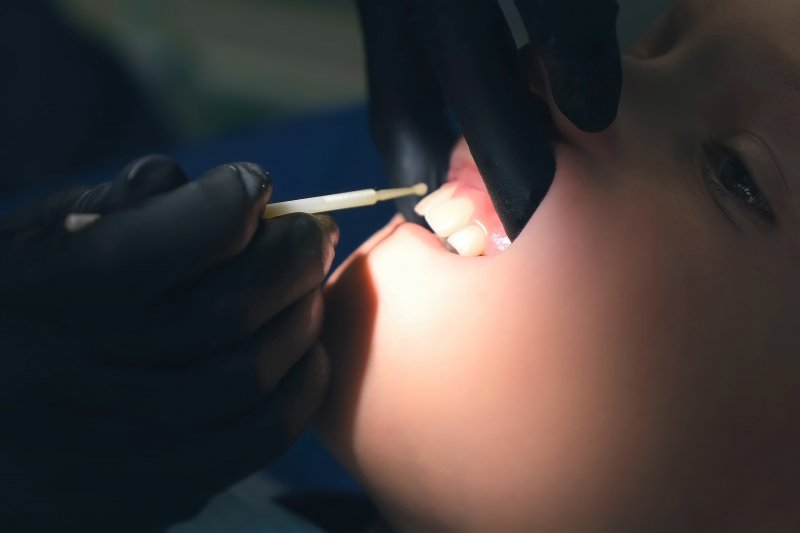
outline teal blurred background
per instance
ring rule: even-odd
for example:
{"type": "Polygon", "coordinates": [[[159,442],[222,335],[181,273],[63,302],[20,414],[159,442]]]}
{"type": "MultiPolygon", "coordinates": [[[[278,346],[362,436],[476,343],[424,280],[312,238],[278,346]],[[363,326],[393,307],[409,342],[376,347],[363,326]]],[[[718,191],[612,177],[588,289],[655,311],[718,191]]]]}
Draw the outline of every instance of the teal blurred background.
{"type": "Polygon", "coordinates": [[[59,7],[70,22],[112,50],[151,96],[176,136],[183,141],[211,136],[264,121],[352,103],[363,99],[365,87],[360,36],[354,1],[346,0],[58,0],[59,7]]]}
{"type": "MultiPolygon", "coordinates": [[[[61,9],[72,22],[112,49],[127,65],[158,104],[181,140],[197,138],[250,124],[363,100],[365,88],[362,53],[355,2],[347,0],[58,0],[61,9]]],[[[664,0],[621,0],[621,40],[627,44],[668,2],[664,0]]],[[[514,32],[518,40],[525,38],[521,25],[514,24],[514,32]]],[[[513,0],[500,0],[508,13],[513,0]]]]}

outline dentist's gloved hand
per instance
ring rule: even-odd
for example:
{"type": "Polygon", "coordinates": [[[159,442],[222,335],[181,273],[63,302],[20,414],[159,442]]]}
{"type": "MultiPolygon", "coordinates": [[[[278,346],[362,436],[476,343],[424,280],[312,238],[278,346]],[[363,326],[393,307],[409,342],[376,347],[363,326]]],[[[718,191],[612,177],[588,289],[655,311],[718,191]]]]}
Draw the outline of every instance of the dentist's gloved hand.
{"type": "Polygon", "coordinates": [[[183,171],[170,159],[154,156],[136,161],[111,183],[58,195],[0,221],[0,470],[0,528],[4,530],[90,531],[157,530],[197,513],[211,496],[267,464],[285,450],[317,409],[327,385],[328,358],[317,340],[324,309],[319,287],[332,261],[338,231],[333,223],[306,215],[287,216],[264,222],[260,217],[271,192],[270,177],[258,166],[245,163],[221,166],[188,185],[183,171]],[[102,213],[102,218],[75,234],[64,230],[65,215],[76,212],[102,213]]]}
{"type": "MultiPolygon", "coordinates": [[[[358,0],[368,60],[371,124],[375,141],[395,185],[407,185],[424,179],[432,190],[442,183],[456,135],[449,113],[453,113],[480,170],[500,219],[512,240],[517,237],[545,195],[555,174],[555,162],[550,149],[551,121],[544,103],[532,94],[521,71],[515,43],[496,0],[358,0]]],[[[615,0],[515,0],[533,47],[546,71],[553,97],[561,112],[579,128],[593,133],[607,128],[616,117],[621,89],[621,61],[615,26],[618,6],[615,0]]],[[[413,200],[399,201],[400,210],[408,220],[420,220],[413,212],[413,200]]]]}

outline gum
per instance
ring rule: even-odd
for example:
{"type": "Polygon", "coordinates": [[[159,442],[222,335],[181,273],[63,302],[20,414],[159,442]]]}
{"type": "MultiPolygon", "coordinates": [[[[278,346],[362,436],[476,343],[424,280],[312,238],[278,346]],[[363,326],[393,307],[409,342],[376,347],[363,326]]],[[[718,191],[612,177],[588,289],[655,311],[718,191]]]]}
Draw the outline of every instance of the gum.
{"type": "Polygon", "coordinates": [[[488,241],[484,255],[495,255],[507,249],[511,243],[494,208],[482,178],[475,163],[465,139],[461,138],[455,147],[451,155],[447,183],[443,187],[452,186],[457,187],[453,197],[462,196],[467,196],[473,200],[475,207],[474,222],[484,228],[488,237],[488,241]]]}

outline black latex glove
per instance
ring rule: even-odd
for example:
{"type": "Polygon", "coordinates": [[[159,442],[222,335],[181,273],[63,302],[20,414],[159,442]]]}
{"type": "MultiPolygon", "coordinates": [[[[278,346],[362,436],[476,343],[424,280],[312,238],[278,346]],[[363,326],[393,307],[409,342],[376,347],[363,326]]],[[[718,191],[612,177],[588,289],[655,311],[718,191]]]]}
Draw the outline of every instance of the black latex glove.
{"type": "Polygon", "coordinates": [[[260,217],[271,191],[270,177],[258,166],[245,163],[218,167],[189,185],[181,169],[170,159],[155,156],[134,162],[116,181],[93,189],[73,190],[26,209],[0,223],[0,468],[0,529],[11,532],[27,529],[85,531],[156,530],[197,513],[210,496],[262,467],[285,450],[317,408],[327,385],[327,356],[317,340],[323,313],[320,285],[331,263],[338,233],[333,223],[307,215],[291,215],[263,222],[260,217]],[[73,212],[101,212],[103,218],[75,234],[64,230],[64,217],[73,212]]]}
{"type": "MultiPolygon", "coordinates": [[[[515,44],[497,0],[358,0],[368,60],[371,124],[375,141],[395,185],[406,185],[425,180],[431,189],[440,185],[446,172],[449,155],[457,134],[448,112],[452,110],[486,184],[491,199],[511,240],[517,237],[545,195],[555,174],[555,163],[550,148],[551,121],[543,102],[531,93],[521,70],[515,44]]],[[[593,133],[607,128],[616,116],[621,88],[621,65],[615,25],[618,6],[614,0],[515,0],[533,46],[547,70],[554,98],[561,111],[580,128],[593,133]]],[[[413,199],[399,202],[400,210],[408,220],[421,221],[413,211],[413,199]]]]}

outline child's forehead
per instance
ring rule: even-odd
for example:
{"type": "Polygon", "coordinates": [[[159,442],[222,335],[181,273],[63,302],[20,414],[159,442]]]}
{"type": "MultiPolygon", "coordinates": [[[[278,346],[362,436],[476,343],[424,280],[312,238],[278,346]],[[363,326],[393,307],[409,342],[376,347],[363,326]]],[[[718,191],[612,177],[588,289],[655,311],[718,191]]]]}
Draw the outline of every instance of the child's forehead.
{"type": "Polygon", "coordinates": [[[674,5],[676,10],[680,12],[694,23],[700,29],[712,26],[729,30],[734,38],[737,31],[768,36],[779,36],[783,38],[795,38],[799,43],[797,28],[800,18],[800,2],[792,0],[677,0],[674,5]]]}
{"type": "Polygon", "coordinates": [[[763,0],[756,2],[749,0],[676,0],[670,16],[678,19],[678,25],[683,27],[682,34],[690,46],[714,43],[714,54],[722,54],[718,59],[724,62],[731,60],[738,62],[740,67],[755,62],[768,62],[771,66],[780,65],[785,74],[800,73],[800,0],[763,0]]]}

